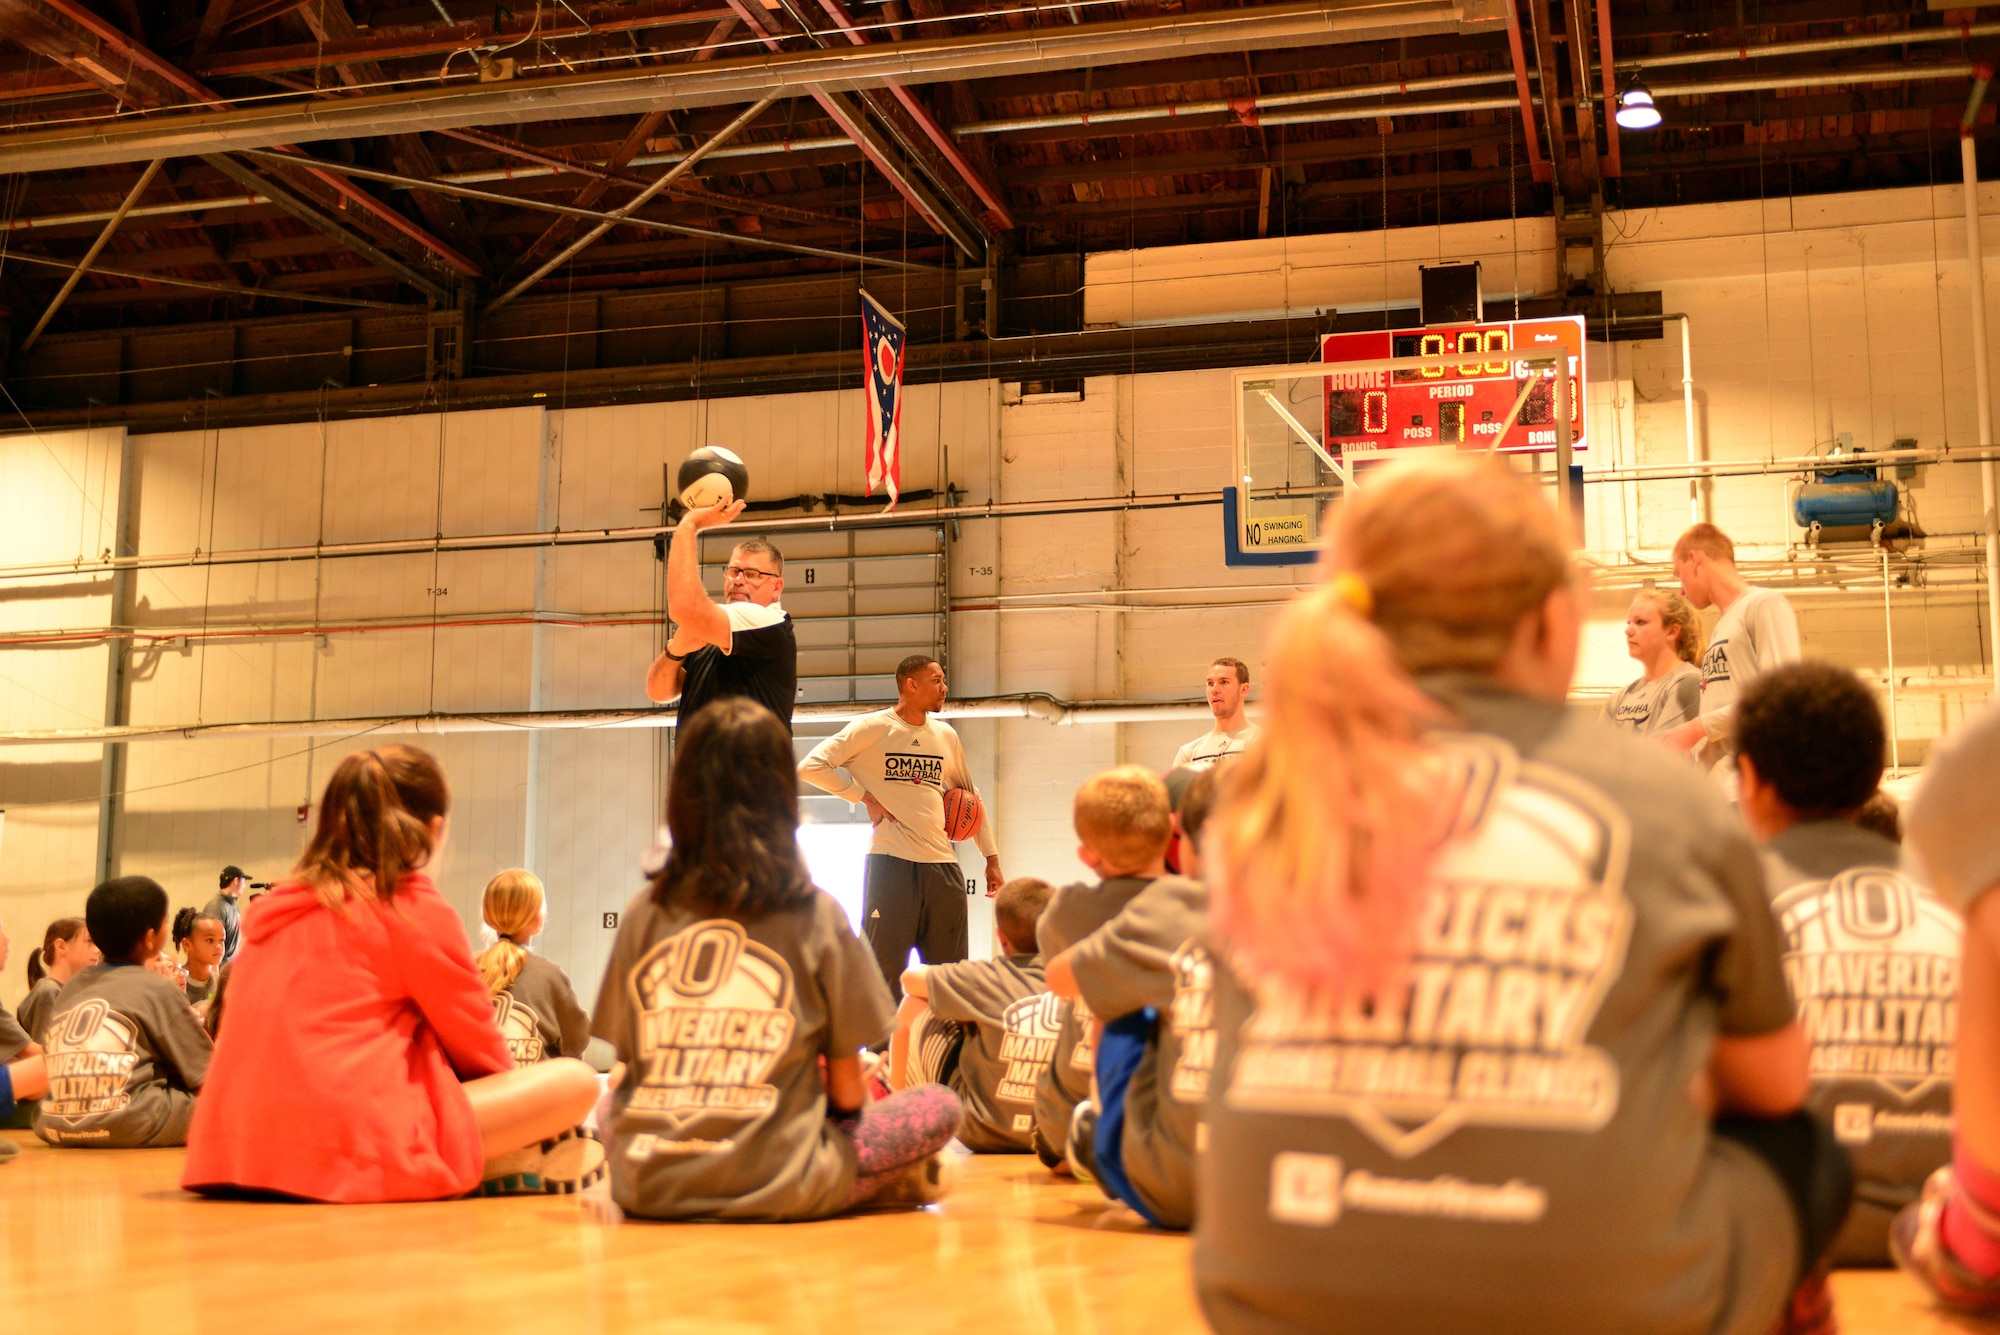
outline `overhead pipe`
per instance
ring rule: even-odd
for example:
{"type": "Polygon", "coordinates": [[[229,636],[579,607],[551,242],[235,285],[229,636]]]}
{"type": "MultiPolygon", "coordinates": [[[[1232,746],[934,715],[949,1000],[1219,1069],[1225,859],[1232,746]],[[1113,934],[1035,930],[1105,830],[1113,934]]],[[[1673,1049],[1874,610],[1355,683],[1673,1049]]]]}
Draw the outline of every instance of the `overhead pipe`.
{"type": "MultiPolygon", "coordinates": [[[[76,577],[122,570],[181,569],[424,553],[445,553],[607,545],[647,541],[673,534],[673,526],[643,525],[440,538],[419,538],[149,555],[119,558],[58,560],[0,566],[0,580],[76,577]]],[[[982,503],[904,510],[888,516],[873,510],[748,520],[704,536],[731,538],[745,534],[834,532],[855,529],[885,529],[982,520],[1216,506],[1224,499],[1219,489],[1044,501],[982,503]]],[[[1586,484],[1799,473],[1826,468],[1825,455],[1810,455],[1698,462],[1690,465],[1648,465],[1586,473],[1586,484]]],[[[1859,454],[1854,461],[1863,466],[1988,462],[2000,459],[2000,449],[1989,445],[1976,450],[1946,448],[1859,454]]]]}
{"type": "Polygon", "coordinates": [[[1966,77],[1975,74],[1975,66],[1965,60],[1918,65],[1871,67],[1865,69],[1794,72],[1675,84],[1648,83],[1654,98],[1709,96],[1740,92],[1810,87],[1907,83],[1966,77]]]}
{"type": "MultiPolygon", "coordinates": [[[[1655,97],[1687,97],[1852,83],[1894,83],[1960,77],[1974,73],[1972,64],[1961,63],[1847,72],[1796,73],[1653,87],[1655,97]]],[[[971,123],[953,128],[956,135],[1001,133],[1015,129],[1044,128],[1235,111],[1248,99],[1141,108],[971,123]]],[[[1256,114],[1259,125],[1331,123],[1420,114],[1440,114],[1512,108],[1514,99],[1471,99],[1317,112],[1256,114]]],[[[851,137],[837,136],[730,144],[703,155],[713,161],[856,148],[851,137]]],[[[271,204],[271,199],[256,191],[237,195],[137,206],[128,212],[127,217],[169,216],[271,204]]],[[[453,186],[546,178],[565,174],[564,169],[537,165],[439,174],[434,183],[453,186]]],[[[116,210],[92,210],[0,219],[0,231],[41,230],[106,222],[116,210]]],[[[1368,95],[1383,96],[1408,88],[1482,85],[1501,81],[1501,76],[1479,75],[1408,81],[1407,85],[1365,85],[1368,95]]],[[[1309,93],[1268,95],[1254,100],[1257,108],[1309,105],[1348,96],[1347,90],[1313,90],[1309,93]]],[[[639,167],[680,164],[695,150],[680,150],[635,156],[628,165],[639,167]]],[[[330,173],[369,174],[336,162],[317,161],[314,165],[330,173]]],[[[376,173],[368,179],[382,179],[395,188],[412,188],[407,179],[393,179],[393,173],[376,173]]],[[[508,198],[526,208],[535,205],[508,198]]]]}
{"type": "Polygon", "coordinates": [[[2000,509],[1995,508],[2000,486],[1996,486],[1996,465],[1990,453],[1993,442],[1993,427],[1982,234],[1978,201],[1979,178],[1973,129],[1995,70],[1990,64],[1980,65],[1961,125],[1960,141],[1973,340],[1974,371],[1979,445],[1982,455],[1980,470],[1985,538],[1989,666],[1994,674],[1994,694],[2000,697],[2000,509]]]}
{"type": "MultiPolygon", "coordinates": [[[[563,546],[586,546],[648,541],[672,535],[673,526],[636,526],[442,538],[403,539],[83,560],[41,562],[0,567],[0,580],[88,575],[123,569],[171,569],[422,553],[528,549],[563,546]]],[[[923,526],[946,522],[1220,505],[1223,495],[1217,490],[1067,500],[971,504],[899,511],[887,516],[875,510],[763,519],[752,517],[710,534],[721,539],[749,534],[835,531],[923,526]]]]}
{"type": "MultiPolygon", "coordinates": [[[[1179,102],[968,122],[953,127],[952,134],[960,138],[1025,130],[1113,124],[1155,119],[1171,119],[1210,114],[1234,113],[1250,124],[1262,119],[1263,110],[1336,101],[1394,96],[1515,82],[1514,71],[1428,77],[1406,80],[1308,89],[1292,93],[1264,94],[1240,98],[1179,102]]],[[[1401,114],[1390,107],[1370,114],[1401,114]]],[[[1528,71],[1527,78],[1539,78],[1535,71],[1528,71]]]]}
{"type": "MultiPolygon", "coordinates": [[[[439,713],[182,725],[148,724],[69,729],[0,730],[0,746],[181,741],[210,737],[282,736],[333,736],[356,738],[373,734],[439,735],[573,729],[675,728],[678,719],[674,708],[439,713]]],[[[1106,724],[1210,717],[1207,701],[1066,703],[1044,694],[951,700],[935,714],[945,719],[1038,719],[1055,725],[1106,724]]],[[[829,704],[799,704],[793,710],[793,723],[843,724],[880,710],[884,701],[829,704]]]]}
{"type": "Polygon", "coordinates": [[[1347,0],[1296,0],[1292,3],[1184,13],[1049,29],[1016,30],[854,47],[755,53],[725,60],[485,84],[467,83],[356,96],[67,124],[0,134],[0,172],[34,172],[332,139],[359,138],[462,127],[744,104],[777,88],[820,84],[837,91],[881,87],[896,82],[921,84],[969,73],[989,78],[1227,52],[1333,45],[1407,36],[1498,31],[1496,8],[1479,0],[1393,0],[1360,7],[1347,0]]]}
{"type": "Polygon", "coordinates": [[[2000,36],[2000,21],[1881,32],[1788,42],[1710,48],[1653,55],[1617,61],[1615,67],[1620,74],[1679,66],[1781,58],[1810,54],[1928,44],[2000,36]]]}

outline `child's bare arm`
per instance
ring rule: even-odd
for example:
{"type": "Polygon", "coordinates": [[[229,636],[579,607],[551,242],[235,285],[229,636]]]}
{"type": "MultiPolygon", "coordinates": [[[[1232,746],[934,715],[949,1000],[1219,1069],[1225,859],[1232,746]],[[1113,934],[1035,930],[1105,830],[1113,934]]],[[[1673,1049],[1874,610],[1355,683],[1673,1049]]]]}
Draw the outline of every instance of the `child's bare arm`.
{"type": "Polygon", "coordinates": [[[929,988],[927,975],[929,966],[922,964],[907,967],[901,978],[901,987],[906,998],[911,996],[928,1000],[929,988]]]}
{"type": "Polygon", "coordinates": [[[908,1058],[912,1031],[929,1009],[927,1001],[920,995],[911,994],[907,992],[898,1009],[890,1044],[889,1086],[892,1091],[900,1091],[908,1086],[908,1058]]]}
{"type": "Polygon", "coordinates": [[[1045,971],[1045,980],[1048,990],[1055,995],[1073,1000],[1079,999],[1080,994],[1074,971],[1071,950],[1065,950],[1049,961],[1045,971]]]}
{"type": "Polygon", "coordinates": [[[830,1110],[837,1115],[856,1113],[865,1105],[866,1097],[858,1055],[826,1057],[826,1085],[830,1110]]]}

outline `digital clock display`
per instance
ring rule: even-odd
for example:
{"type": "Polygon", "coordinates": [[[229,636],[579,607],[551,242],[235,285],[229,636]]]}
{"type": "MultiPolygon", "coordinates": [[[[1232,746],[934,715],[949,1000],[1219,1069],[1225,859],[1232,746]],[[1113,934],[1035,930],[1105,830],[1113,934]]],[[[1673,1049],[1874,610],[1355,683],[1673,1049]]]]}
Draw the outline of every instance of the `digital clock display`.
{"type": "Polygon", "coordinates": [[[1586,449],[1584,402],[1584,320],[1576,315],[1543,319],[1324,335],[1321,360],[1330,368],[1325,378],[1324,444],[1334,454],[1372,454],[1403,448],[1447,446],[1485,450],[1498,438],[1497,450],[1509,452],[1553,451],[1557,449],[1553,367],[1531,367],[1523,355],[1563,350],[1569,358],[1572,448],[1586,449]],[[1463,354],[1467,360],[1454,365],[1404,370],[1341,369],[1342,363],[1362,363],[1390,358],[1445,356],[1463,354]],[[1501,432],[1525,381],[1537,381],[1512,426],[1501,432]]]}

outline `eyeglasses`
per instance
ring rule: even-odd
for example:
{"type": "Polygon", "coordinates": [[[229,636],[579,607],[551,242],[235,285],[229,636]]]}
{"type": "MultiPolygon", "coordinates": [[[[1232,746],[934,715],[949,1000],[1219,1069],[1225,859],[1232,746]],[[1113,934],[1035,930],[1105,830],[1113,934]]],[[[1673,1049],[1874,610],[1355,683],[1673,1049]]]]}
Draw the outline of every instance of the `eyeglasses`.
{"type": "Polygon", "coordinates": [[[774,579],[780,577],[777,572],[764,571],[756,568],[736,565],[725,566],[724,573],[726,579],[749,579],[753,580],[774,579]]]}

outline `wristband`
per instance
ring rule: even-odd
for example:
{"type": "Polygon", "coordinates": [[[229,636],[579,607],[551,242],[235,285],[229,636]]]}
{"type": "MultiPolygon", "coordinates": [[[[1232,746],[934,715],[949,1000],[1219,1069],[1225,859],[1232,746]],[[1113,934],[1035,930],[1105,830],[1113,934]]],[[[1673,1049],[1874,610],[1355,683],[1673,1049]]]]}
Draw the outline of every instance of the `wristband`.
{"type": "Polygon", "coordinates": [[[688,655],[676,654],[669,648],[664,648],[662,652],[664,656],[677,662],[683,662],[688,655]]]}

